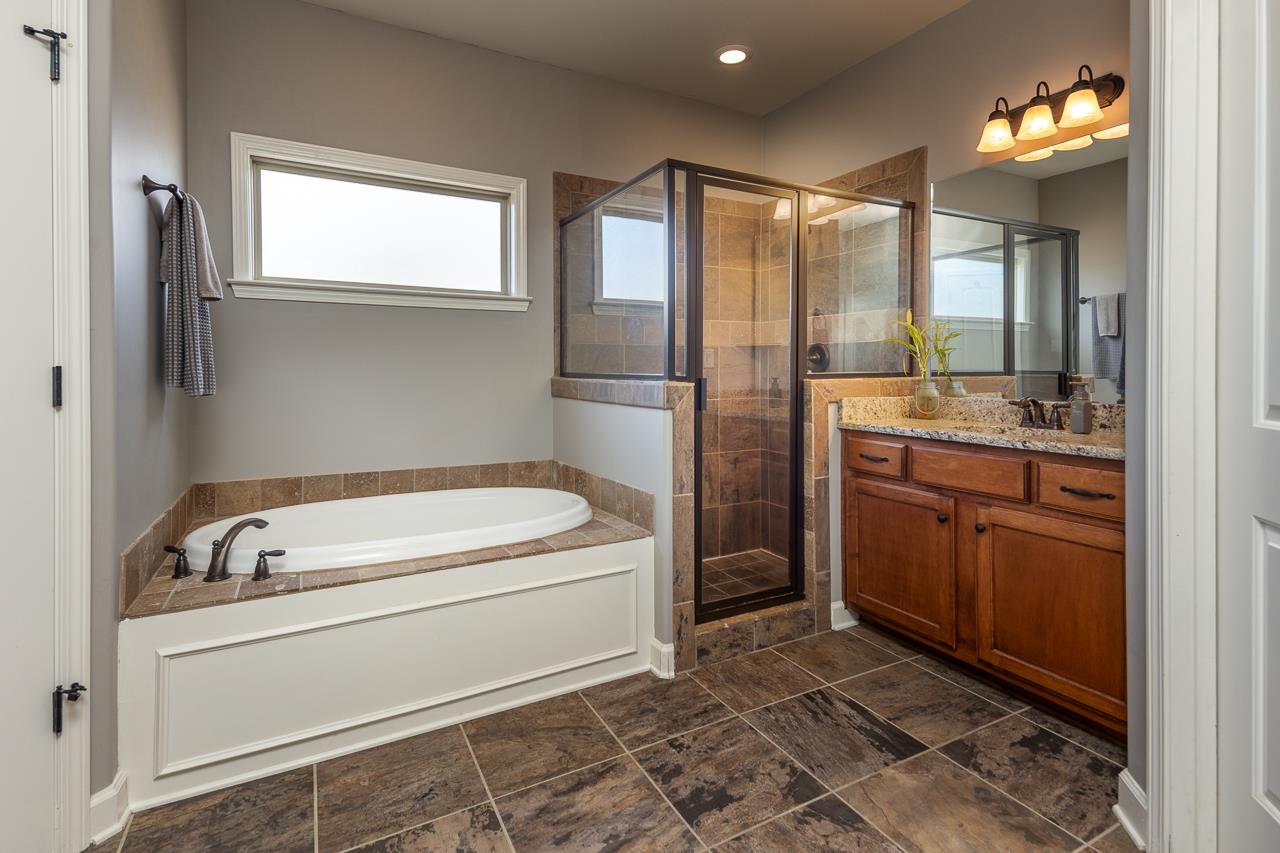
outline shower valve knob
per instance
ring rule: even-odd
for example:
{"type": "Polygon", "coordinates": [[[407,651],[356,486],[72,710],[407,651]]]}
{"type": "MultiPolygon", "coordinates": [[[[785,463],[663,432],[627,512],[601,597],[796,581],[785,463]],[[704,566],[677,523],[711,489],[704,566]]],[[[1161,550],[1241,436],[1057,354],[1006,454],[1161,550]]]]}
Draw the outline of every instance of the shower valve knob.
{"type": "Polygon", "coordinates": [[[174,569],[172,576],[173,579],[180,579],[188,577],[192,575],[188,559],[185,548],[178,547],[171,545],[167,545],[162,549],[168,553],[175,554],[174,569]]]}

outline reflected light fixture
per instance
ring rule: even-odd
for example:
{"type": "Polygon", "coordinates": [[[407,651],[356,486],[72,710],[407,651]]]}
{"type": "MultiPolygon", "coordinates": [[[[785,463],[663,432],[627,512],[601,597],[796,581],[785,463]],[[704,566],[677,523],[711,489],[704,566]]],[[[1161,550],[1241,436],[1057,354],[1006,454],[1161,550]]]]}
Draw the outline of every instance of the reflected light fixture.
{"type": "Polygon", "coordinates": [[[773,215],[773,220],[786,220],[792,217],[792,204],[790,199],[779,199],[776,205],[773,215]]]}
{"type": "Polygon", "coordinates": [[[1088,134],[1056,144],[1051,146],[1053,151],[1058,152],[1062,152],[1079,150],[1090,146],[1093,142],[1093,137],[1088,134]]]}
{"type": "Polygon", "coordinates": [[[1129,124],[1125,123],[1114,127],[1094,132],[1092,135],[1095,139],[1102,140],[1111,140],[1123,138],[1129,136],[1129,124]]]}
{"type": "Polygon", "coordinates": [[[1017,156],[1014,159],[1019,162],[1034,162],[1046,159],[1052,156],[1054,152],[1053,147],[1047,147],[1028,152],[1017,156]]]}
{"type": "Polygon", "coordinates": [[[730,65],[738,65],[746,62],[751,56],[751,49],[744,45],[727,45],[716,50],[716,57],[721,64],[730,65]]]}
{"type": "Polygon", "coordinates": [[[1066,128],[1083,127],[1102,120],[1103,114],[1094,85],[1092,68],[1086,64],[1079,67],[1077,81],[1071,88],[1064,105],[1059,126],[1066,128]]]}
{"type": "Polygon", "coordinates": [[[976,150],[982,153],[990,153],[1006,150],[1016,145],[1010,123],[1008,102],[1005,98],[999,97],[996,102],[995,109],[990,113],[976,150]],[[1004,108],[1000,109],[1003,102],[1004,108]]]}
{"type": "Polygon", "coordinates": [[[1050,91],[1047,82],[1041,81],[1036,88],[1036,93],[1023,115],[1020,127],[1016,135],[1017,141],[1027,141],[1045,138],[1052,136],[1057,132],[1050,101],[1050,91]]]}

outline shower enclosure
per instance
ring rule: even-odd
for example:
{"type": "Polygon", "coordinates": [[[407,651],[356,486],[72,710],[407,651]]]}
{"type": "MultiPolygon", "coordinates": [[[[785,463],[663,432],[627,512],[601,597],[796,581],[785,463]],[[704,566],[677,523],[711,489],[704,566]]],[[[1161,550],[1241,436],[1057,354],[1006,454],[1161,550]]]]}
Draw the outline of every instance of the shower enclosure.
{"type": "Polygon", "coordinates": [[[700,621],[804,597],[803,383],[804,379],[897,374],[903,369],[899,349],[885,341],[911,306],[912,204],[674,161],[666,161],[572,213],[561,222],[560,373],[565,377],[690,381],[695,392],[695,612],[700,621]]]}

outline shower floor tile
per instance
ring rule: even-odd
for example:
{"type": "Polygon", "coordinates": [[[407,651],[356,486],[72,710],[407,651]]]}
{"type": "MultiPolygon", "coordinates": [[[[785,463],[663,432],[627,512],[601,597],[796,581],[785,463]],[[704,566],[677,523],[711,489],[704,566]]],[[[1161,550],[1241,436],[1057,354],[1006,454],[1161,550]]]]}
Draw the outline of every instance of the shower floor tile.
{"type": "Polygon", "coordinates": [[[786,587],[790,581],[790,569],[786,559],[763,549],[754,550],[704,559],[702,567],[703,601],[710,602],[761,591],[786,587]]]}
{"type": "MultiPolygon", "coordinates": [[[[861,626],[792,641],[709,665],[672,680],[636,675],[307,767],[137,813],[121,835],[92,848],[93,853],[357,850],[375,853],[446,851],[651,850],[804,851],[1134,850],[1111,814],[1124,748],[1000,692],[875,630],[861,626]]],[[[751,566],[749,555],[734,555],[726,570],[751,566]]]]}

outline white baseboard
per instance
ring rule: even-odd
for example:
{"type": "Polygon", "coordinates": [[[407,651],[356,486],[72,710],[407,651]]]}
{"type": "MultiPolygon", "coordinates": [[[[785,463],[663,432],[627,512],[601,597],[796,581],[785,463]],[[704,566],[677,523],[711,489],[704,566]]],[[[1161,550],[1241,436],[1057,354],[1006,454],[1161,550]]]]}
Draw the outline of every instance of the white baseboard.
{"type": "Polygon", "coordinates": [[[859,623],[856,616],[845,608],[842,602],[833,602],[831,606],[831,621],[833,630],[840,630],[851,627],[859,623]]]}
{"type": "Polygon", "coordinates": [[[110,785],[92,795],[90,799],[89,818],[90,841],[95,844],[102,842],[122,830],[130,814],[128,799],[127,778],[123,772],[118,772],[110,785]]]}
{"type": "Polygon", "coordinates": [[[663,643],[655,638],[650,641],[650,654],[651,670],[656,676],[666,679],[675,678],[675,666],[674,662],[675,652],[674,643],[663,643]]]}
{"type": "Polygon", "coordinates": [[[1139,850],[1147,851],[1148,808],[1146,794],[1126,768],[1119,775],[1118,803],[1112,809],[1122,828],[1130,837],[1139,850]]]}

